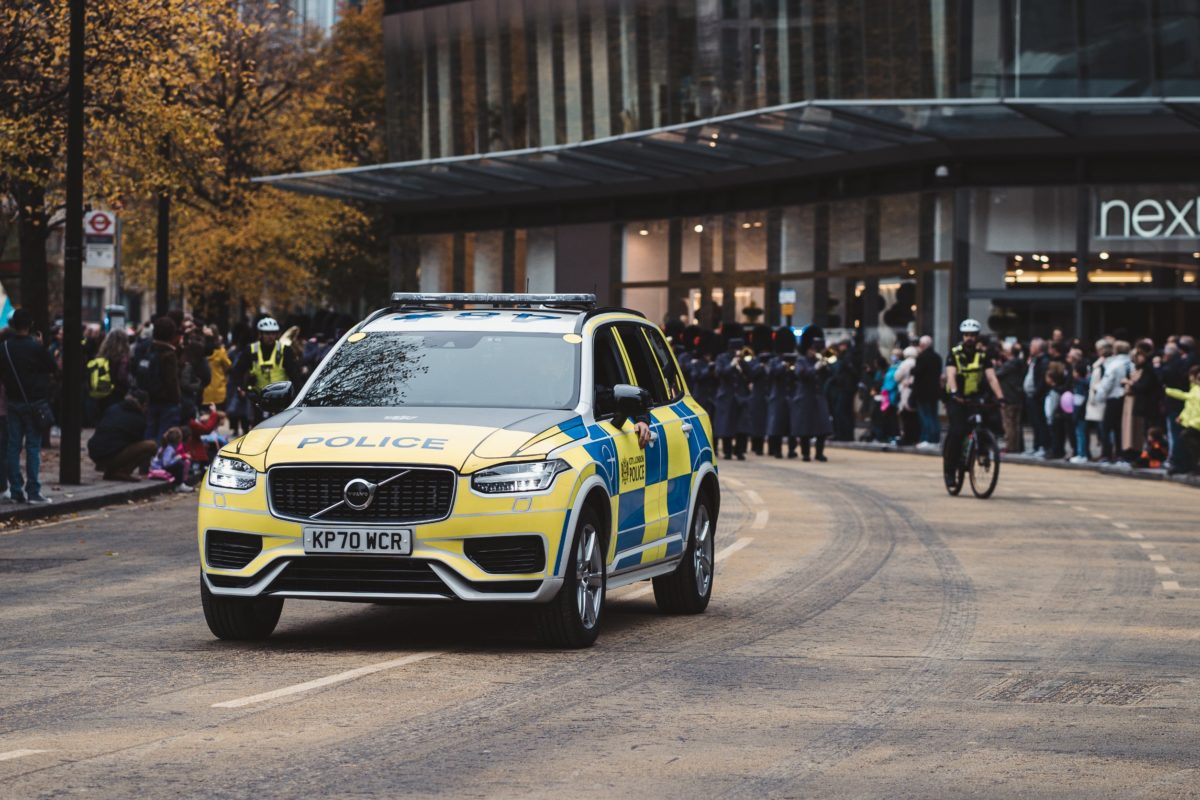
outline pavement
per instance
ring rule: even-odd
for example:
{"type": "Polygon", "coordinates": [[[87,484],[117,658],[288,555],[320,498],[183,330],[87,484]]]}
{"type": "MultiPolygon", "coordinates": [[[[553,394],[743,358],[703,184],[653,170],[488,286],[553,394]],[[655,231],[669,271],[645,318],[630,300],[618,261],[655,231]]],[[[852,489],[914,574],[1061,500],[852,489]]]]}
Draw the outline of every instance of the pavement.
{"type": "Polygon", "coordinates": [[[663,616],[644,583],[614,591],[598,645],[585,651],[547,651],[533,637],[531,620],[518,609],[349,604],[288,600],[276,635],[262,644],[224,643],[210,636],[199,606],[194,494],[0,532],[0,796],[125,798],[460,797],[606,798],[877,797],[1200,798],[1200,546],[1192,488],[1164,481],[1143,482],[1133,495],[1087,473],[1007,463],[992,500],[947,496],[936,463],[908,453],[879,454],[831,449],[828,464],[758,459],[720,463],[723,498],[713,603],[703,616],[663,616]]]}
{"type": "MultiPolygon", "coordinates": [[[[81,484],[67,485],[59,482],[60,466],[59,440],[56,433],[52,438],[52,446],[42,448],[39,474],[44,494],[53,501],[47,505],[10,504],[0,505],[0,529],[13,525],[46,518],[74,514],[98,508],[139,502],[166,493],[170,486],[164,481],[146,480],[135,483],[104,480],[86,453],[86,443],[93,431],[86,429],[81,438],[81,484]]],[[[22,454],[22,467],[26,463],[22,454]]]]}
{"type": "MultiPolygon", "coordinates": [[[[1049,459],[1020,454],[1003,453],[1003,463],[1010,463],[1101,474],[1107,476],[1148,480],[1167,481],[1189,486],[1200,487],[1200,474],[1169,475],[1165,469],[1136,468],[1126,463],[1103,463],[1096,461],[1078,464],[1072,463],[1065,459],[1049,459]]],[[[879,442],[852,442],[828,441],[827,447],[885,453],[901,453],[942,458],[940,447],[936,449],[923,449],[913,446],[879,442]]]]}

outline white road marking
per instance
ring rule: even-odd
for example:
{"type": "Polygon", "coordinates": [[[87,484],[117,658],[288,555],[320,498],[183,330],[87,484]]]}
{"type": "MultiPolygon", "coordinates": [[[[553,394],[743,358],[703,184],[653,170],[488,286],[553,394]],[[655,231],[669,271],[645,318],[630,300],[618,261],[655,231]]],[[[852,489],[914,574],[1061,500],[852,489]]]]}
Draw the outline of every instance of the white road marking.
{"type": "MultiPolygon", "coordinates": [[[[753,542],[753,538],[745,537],[740,538],[730,545],[717,552],[714,557],[714,562],[719,562],[753,542]]],[[[621,599],[634,599],[645,596],[653,592],[653,587],[652,583],[647,583],[646,585],[630,593],[621,595],[621,599]]]]}
{"type": "Polygon", "coordinates": [[[1112,522],[1111,524],[1115,527],[1119,529],[1125,530],[1129,528],[1128,524],[1121,522],[1112,522]]]}
{"type": "Polygon", "coordinates": [[[751,488],[743,492],[746,498],[752,505],[759,506],[763,505],[763,499],[759,493],[751,488]]]}
{"type": "Polygon", "coordinates": [[[1094,513],[1092,516],[1097,519],[1103,520],[1107,520],[1112,519],[1107,515],[1099,513],[1094,513]]]}
{"type": "Polygon", "coordinates": [[[445,651],[424,651],[399,658],[366,666],[318,679],[259,694],[213,704],[212,708],[236,708],[292,695],[359,678],[368,675],[418,662],[427,659],[445,654],[445,651]]]}
{"type": "Polygon", "coordinates": [[[1071,508],[1076,511],[1085,513],[1089,511],[1089,509],[1085,507],[1077,505],[1073,505],[1071,508]]]}
{"type": "Polygon", "coordinates": [[[102,516],[101,512],[92,514],[61,519],[54,521],[12,530],[0,532],[0,535],[12,535],[56,526],[74,522],[77,522],[102,516]]]}
{"type": "Polygon", "coordinates": [[[741,488],[745,484],[740,480],[735,478],[729,477],[725,477],[720,480],[723,482],[734,488],[741,488]]]}
{"type": "Polygon", "coordinates": [[[1155,545],[1149,543],[1143,542],[1139,544],[1140,548],[1144,550],[1152,550],[1156,549],[1155,545]]]}
{"type": "Polygon", "coordinates": [[[1155,553],[1148,554],[1148,559],[1151,561],[1165,561],[1165,557],[1161,554],[1155,553]]]}
{"type": "Polygon", "coordinates": [[[0,761],[5,761],[28,756],[42,753],[51,752],[50,750],[38,749],[19,749],[0,753],[0,761]]]}
{"type": "Polygon", "coordinates": [[[769,518],[769,511],[765,509],[761,509],[756,512],[755,518],[752,524],[752,528],[761,530],[765,527],[769,518]]]}
{"type": "Polygon", "coordinates": [[[1049,502],[1056,504],[1065,505],[1067,504],[1067,502],[1061,499],[1053,499],[1049,502]]]}
{"type": "Polygon", "coordinates": [[[1154,568],[1157,573],[1161,575],[1172,575],[1176,574],[1169,566],[1161,565],[1156,565],[1154,568]]]}
{"type": "Polygon", "coordinates": [[[1162,581],[1162,586],[1164,590],[1171,591],[1179,591],[1181,588],[1177,581],[1162,581]]]}
{"type": "Polygon", "coordinates": [[[1144,534],[1134,532],[1126,533],[1130,538],[1139,540],[1144,538],[1144,534]]]}
{"type": "Polygon", "coordinates": [[[1037,493],[1032,493],[1032,492],[1028,494],[1031,498],[1038,499],[1045,499],[1045,495],[1037,493]]]}

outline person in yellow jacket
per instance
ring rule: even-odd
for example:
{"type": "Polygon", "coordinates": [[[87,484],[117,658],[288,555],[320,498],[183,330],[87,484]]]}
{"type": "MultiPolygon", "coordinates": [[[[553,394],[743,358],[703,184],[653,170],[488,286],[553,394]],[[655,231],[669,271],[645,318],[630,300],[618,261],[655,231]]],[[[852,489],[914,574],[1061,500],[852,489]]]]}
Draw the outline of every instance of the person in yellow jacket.
{"type": "Polygon", "coordinates": [[[1168,396],[1184,402],[1184,406],[1177,420],[1183,429],[1180,452],[1171,454],[1172,463],[1169,474],[1177,474],[1195,471],[1200,462],[1200,365],[1193,365],[1189,371],[1190,386],[1188,391],[1167,387],[1166,392],[1168,396]]]}
{"type": "Polygon", "coordinates": [[[211,378],[204,390],[202,397],[203,406],[214,405],[223,411],[226,400],[227,384],[227,372],[232,366],[232,362],[222,341],[218,329],[214,326],[204,331],[214,342],[214,348],[207,358],[211,373],[211,378]]]}

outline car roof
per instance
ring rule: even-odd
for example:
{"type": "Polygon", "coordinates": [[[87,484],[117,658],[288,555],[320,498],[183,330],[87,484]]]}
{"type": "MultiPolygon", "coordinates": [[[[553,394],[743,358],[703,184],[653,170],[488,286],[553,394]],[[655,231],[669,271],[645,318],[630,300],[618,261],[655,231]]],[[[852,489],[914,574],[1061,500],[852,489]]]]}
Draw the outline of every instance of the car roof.
{"type": "Polygon", "coordinates": [[[582,322],[588,319],[625,319],[644,322],[644,319],[632,312],[604,310],[601,316],[573,310],[531,308],[515,309],[437,309],[429,308],[379,312],[363,324],[359,330],[366,333],[420,331],[486,331],[490,332],[563,334],[578,332],[582,322]]]}

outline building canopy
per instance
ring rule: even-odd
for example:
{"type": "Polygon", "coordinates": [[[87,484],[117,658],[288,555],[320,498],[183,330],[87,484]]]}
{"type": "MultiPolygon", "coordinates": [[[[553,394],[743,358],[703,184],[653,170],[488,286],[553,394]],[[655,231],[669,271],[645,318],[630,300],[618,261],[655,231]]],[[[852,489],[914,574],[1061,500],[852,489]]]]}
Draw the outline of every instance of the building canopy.
{"type": "Polygon", "coordinates": [[[771,107],[570,144],[350,168],[259,177],[256,182],[294,191],[337,198],[416,206],[433,202],[440,205],[477,204],[482,201],[520,202],[526,199],[544,199],[545,193],[569,190],[573,196],[606,195],[674,181],[719,176],[736,179],[740,170],[757,173],[777,167],[857,156],[903,152],[941,145],[953,153],[957,145],[1000,140],[1010,143],[1135,136],[1144,145],[1147,138],[1193,136],[1200,132],[1200,97],[1160,98],[1066,98],[844,101],[816,100],[771,107]]]}

